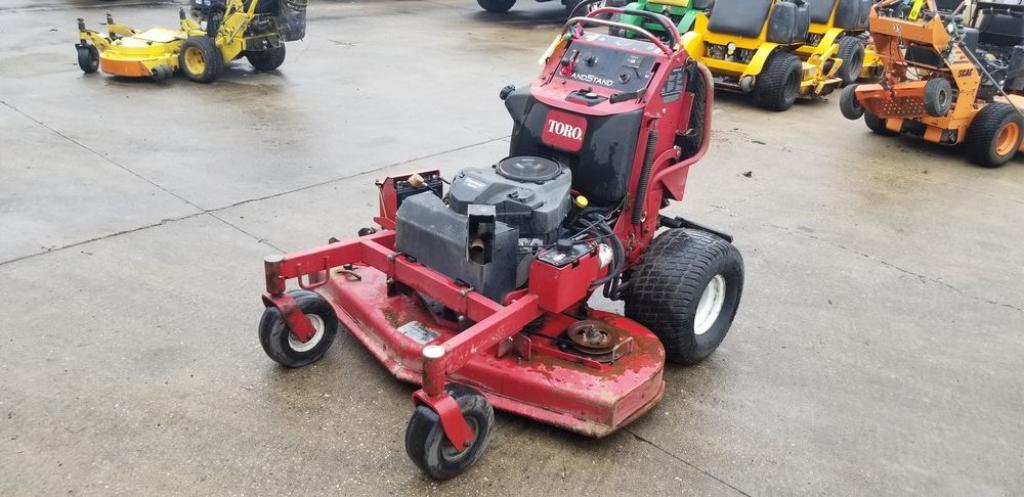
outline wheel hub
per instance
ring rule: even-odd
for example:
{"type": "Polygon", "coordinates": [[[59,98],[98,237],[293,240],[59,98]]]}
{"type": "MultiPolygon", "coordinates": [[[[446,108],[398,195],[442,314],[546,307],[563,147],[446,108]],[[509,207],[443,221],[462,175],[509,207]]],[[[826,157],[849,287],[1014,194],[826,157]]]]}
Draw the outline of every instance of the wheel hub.
{"type": "Polygon", "coordinates": [[[726,283],[725,278],[720,274],[716,274],[709,282],[702,293],[698,303],[694,318],[694,331],[695,335],[702,335],[710,330],[718,319],[724,304],[726,292],[726,283]]]}
{"type": "Polygon", "coordinates": [[[314,335],[310,339],[304,343],[299,340],[295,335],[289,332],[288,339],[289,347],[296,352],[308,352],[317,346],[323,338],[326,328],[324,320],[318,314],[304,314],[309,320],[315,331],[314,335]]]}

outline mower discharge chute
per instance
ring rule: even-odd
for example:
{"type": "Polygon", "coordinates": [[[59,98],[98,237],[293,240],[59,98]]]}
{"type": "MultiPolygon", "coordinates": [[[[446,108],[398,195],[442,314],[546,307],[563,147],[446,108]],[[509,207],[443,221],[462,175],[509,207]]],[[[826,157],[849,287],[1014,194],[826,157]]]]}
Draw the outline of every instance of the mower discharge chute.
{"type": "Polygon", "coordinates": [[[841,96],[840,106],[845,118],[863,119],[873,132],[884,135],[911,134],[942,145],[964,144],[969,157],[973,162],[986,167],[1001,167],[1022,149],[1024,121],[1020,110],[1024,105],[1024,1],[975,2],[973,17],[965,26],[961,14],[964,5],[953,7],[950,3],[920,0],[910,3],[888,0],[880,3],[872,11],[870,25],[885,71],[882,83],[847,87],[841,96]]]}
{"type": "Polygon", "coordinates": [[[83,18],[78,19],[79,41],[76,45],[79,67],[87,74],[99,70],[112,75],[127,77],[149,77],[159,81],[169,78],[179,69],[191,80],[206,83],[214,81],[223,71],[225,64],[244,55],[257,70],[266,71],[274,70],[285,61],[285,42],[304,38],[306,0],[192,0],[191,16],[186,15],[184,8],[179,10],[180,24],[178,29],[156,27],[140,32],[126,25],[114,23],[111,15],[107,13],[107,34],[87,29],[83,18]]]}
{"type": "MultiPolygon", "coordinates": [[[[710,69],[714,75],[718,86],[752,94],[756,103],[767,110],[783,111],[791,107],[799,97],[814,97],[827,94],[843,84],[843,78],[839,76],[846,62],[838,56],[840,48],[834,37],[843,31],[829,28],[830,38],[820,38],[818,45],[805,47],[811,38],[811,10],[806,0],[717,0],[710,14],[698,14],[693,31],[684,35],[683,42],[687,51],[710,69]],[[800,50],[805,52],[802,60],[800,50]]],[[[835,19],[834,7],[827,22],[831,22],[835,19]]],[[[827,23],[818,27],[828,27],[827,23]]],[[[825,2],[830,0],[811,0],[825,2]]]]}
{"type": "Polygon", "coordinates": [[[379,228],[364,228],[356,239],[266,259],[265,310],[258,333],[269,357],[288,367],[304,366],[322,358],[341,324],[397,378],[423,386],[413,394],[415,408],[405,436],[407,454],[430,476],[441,479],[457,476],[479,458],[491,436],[494,407],[596,438],[608,435],[650,410],[664,396],[664,361],[696,364],[714,351],[730,329],[743,287],[743,261],[728,237],[685,220],[659,214],[670,201],[682,199],[689,168],[703,156],[709,144],[712,91],[710,74],[680,48],[676,26],[662,15],[604,7],[570,21],[546,53],[543,73],[526,88],[505,87],[500,94],[514,122],[509,156],[488,167],[464,169],[447,182],[435,170],[388,178],[379,183],[379,228]],[[668,45],[647,30],[601,18],[624,13],[659,21],[675,41],[668,45]],[[625,316],[593,309],[586,304],[595,291],[625,303],[625,316]],[[601,27],[630,30],[639,37],[624,38],[598,32],[601,27]],[[302,289],[287,291],[287,281],[295,280],[302,289]]]}

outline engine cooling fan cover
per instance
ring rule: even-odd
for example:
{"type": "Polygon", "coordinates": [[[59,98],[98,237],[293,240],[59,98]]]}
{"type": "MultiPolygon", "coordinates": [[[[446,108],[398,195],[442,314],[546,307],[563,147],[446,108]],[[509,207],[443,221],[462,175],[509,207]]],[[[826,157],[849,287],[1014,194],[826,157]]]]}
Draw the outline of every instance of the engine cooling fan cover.
{"type": "Polygon", "coordinates": [[[546,182],[558,177],[562,172],[563,168],[559,163],[546,158],[534,156],[513,156],[501,160],[496,166],[496,172],[503,177],[514,181],[525,182],[546,182]]]}

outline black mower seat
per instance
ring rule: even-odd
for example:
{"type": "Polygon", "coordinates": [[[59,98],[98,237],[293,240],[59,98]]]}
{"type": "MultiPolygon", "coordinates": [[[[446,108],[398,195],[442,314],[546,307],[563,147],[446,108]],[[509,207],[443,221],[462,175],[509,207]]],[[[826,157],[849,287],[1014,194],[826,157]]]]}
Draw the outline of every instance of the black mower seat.
{"type": "Polygon", "coordinates": [[[834,23],[836,27],[846,30],[866,30],[868,27],[870,10],[873,4],[873,0],[839,0],[839,4],[837,8],[834,23]]]}
{"type": "Polygon", "coordinates": [[[777,0],[772,9],[768,23],[767,40],[771,42],[783,44],[803,43],[808,38],[810,23],[810,14],[807,4],[800,0],[777,0]]]}
{"type": "Polygon", "coordinates": [[[759,36],[772,4],[772,0],[717,0],[709,18],[708,29],[712,32],[752,38],[759,36]]]}
{"type": "Polygon", "coordinates": [[[715,0],[691,0],[691,8],[701,10],[708,11],[712,9],[715,4],[715,0]]]}
{"type": "Polygon", "coordinates": [[[981,22],[978,28],[980,32],[980,43],[1008,47],[1024,45],[1024,14],[1013,12],[1000,12],[993,10],[984,10],[982,14],[981,22]]]}
{"type": "Polygon", "coordinates": [[[821,24],[827,23],[830,19],[837,0],[808,0],[810,16],[811,22],[821,24]]]}

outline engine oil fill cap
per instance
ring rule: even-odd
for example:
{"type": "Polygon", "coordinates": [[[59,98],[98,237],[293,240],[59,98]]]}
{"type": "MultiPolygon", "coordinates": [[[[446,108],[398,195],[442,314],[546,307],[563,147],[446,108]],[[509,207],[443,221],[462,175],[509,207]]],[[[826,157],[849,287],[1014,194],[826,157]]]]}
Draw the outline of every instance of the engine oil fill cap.
{"type": "Polygon", "coordinates": [[[513,156],[502,160],[495,166],[498,174],[513,181],[528,182],[543,182],[551,180],[559,176],[562,172],[562,166],[554,161],[546,158],[534,156],[513,156]]]}

